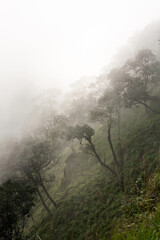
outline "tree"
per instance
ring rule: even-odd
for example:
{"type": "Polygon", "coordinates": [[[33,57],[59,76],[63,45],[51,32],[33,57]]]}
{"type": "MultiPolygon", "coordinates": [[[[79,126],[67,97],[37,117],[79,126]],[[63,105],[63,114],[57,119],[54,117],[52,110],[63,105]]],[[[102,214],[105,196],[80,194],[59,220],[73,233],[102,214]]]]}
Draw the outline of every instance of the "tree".
{"type": "Polygon", "coordinates": [[[91,154],[94,158],[98,159],[97,160],[101,165],[102,166],[106,168],[114,175],[116,175],[116,172],[108,165],[103,161],[97,152],[96,148],[92,140],[92,138],[94,134],[94,129],[87,125],[80,126],[78,125],[74,127],[69,127],[66,136],[67,134],[67,139],[70,140],[75,139],[79,140],[79,141],[82,147],[84,141],[83,151],[84,150],[89,154],[91,154]]]}
{"type": "Polygon", "coordinates": [[[46,195],[55,208],[57,208],[57,204],[56,203],[49,193],[44,183],[43,173],[49,168],[51,163],[56,160],[56,153],[55,155],[56,149],[56,144],[55,144],[53,149],[53,142],[52,145],[48,141],[40,139],[26,139],[25,142],[21,143],[20,147],[20,151],[18,157],[19,159],[18,164],[18,168],[21,173],[27,177],[29,181],[31,181],[34,185],[40,198],[40,199],[46,210],[51,216],[52,214],[50,210],[47,206],[45,201],[41,193],[40,187],[46,195]]]}
{"type": "Polygon", "coordinates": [[[14,178],[16,174],[14,170],[13,172],[14,166],[14,162],[13,160],[16,155],[16,154],[18,150],[18,141],[15,139],[9,139],[6,141],[1,142],[0,147],[0,184],[10,179],[14,178]]]}
{"type": "Polygon", "coordinates": [[[157,114],[160,114],[160,112],[150,106],[151,101],[158,99],[153,95],[156,87],[159,86],[160,82],[160,62],[157,61],[155,56],[151,51],[147,49],[143,49],[136,55],[135,59],[128,60],[121,69],[116,69],[112,70],[110,74],[108,76],[112,85],[115,90],[119,87],[121,96],[123,97],[123,102],[126,107],[130,107],[134,105],[143,105],[147,111],[149,110],[157,114]]]}
{"type": "Polygon", "coordinates": [[[58,155],[65,146],[65,142],[63,138],[62,138],[64,130],[66,126],[67,122],[65,117],[61,115],[54,115],[46,120],[45,124],[33,131],[32,130],[32,134],[25,136],[20,140],[10,141],[1,145],[1,153],[0,158],[1,162],[0,169],[2,173],[4,173],[0,179],[0,181],[3,181],[9,177],[15,177],[15,175],[21,178],[28,179],[35,187],[40,199],[46,210],[51,216],[53,214],[47,205],[45,200],[44,195],[46,196],[55,208],[57,208],[57,205],[53,198],[48,191],[45,182],[50,182],[55,180],[55,175],[50,173],[48,177],[45,173],[49,168],[53,168],[53,172],[55,166],[59,161],[58,155]]]}
{"type": "Polygon", "coordinates": [[[124,157],[124,153],[123,144],[121,144],[120,137],[120,113],[122,106],[122,97],[120,93],[119,95],[119,88],[113,88],[111,87],[106,90],[103,95],[99,100],[97,106],[94,110],[91,111],[91,120],[93,121],[97,121],[105,127],[106,127],[107,131],[107,137],[109,145],[113,158],[113,162],[116,169],[115,171],[117,175],[120,180],[120,183],[123,191],[124,187],[124,183],[123,179],[124,179],[123,173],[124,157]],[[119,151],[122,153],[120,157],[117,153],[113,144],[112,139],[112,130],[113,126],[117,126],[117,133],[119,144],[119,151]]]}
{"type": "Polygon", "coordinates": [[[26,217],[29,216],[29,212],[32,206],[34,206],[33,199],[34,201],[35,188],[27,182],[26,181],[8,180],[0,186],[0,239],[3,240],[20,240],[24,239],[23,233],[25,224],[26,217]]]}
{"type": "Polygon", "coordinates": [[[54,207],[57,208],[57,205],[55,201],[48,191],[44,183],[46,181],[55,181],[55,177],[53,174],[49,180],[44,176],[46,171],[50,168],[55,166],[59,162],[59,158],[58,156],[61,151],[65,146],[65,142],[63,138],[63,132],[67,125],[67,118],[61,115],[50,114],[46,119],[42,126],[37,128],[30,137],[27,137],[22,140],[19,147],[19,153],[17,157],[18,159],[18,170],[30,180],[35,186],[40,199],[44,207],[50,216],[52,213],[47,205],[45,200],[41,191],[42,190],[54,207]]]}
{"type": "MultiPolygon", "coordinates": [[[[107,127],[107,136],[109,144],[112,154],[115,166],[118,168],[119,167],[119,163],[115,150],[113,146],[111,135],[112,126],[117,122],[119,123],[118,121],[119,119],[120,103],[118,98],[114,91],[108,89],[103,96],[99,99],[97,107],[93,110],[91,112],[91,120],[96,121],[97,121],[107,127]]],[[[118,130],[118,139],[119,137],[119,128],[118,130]]]]}

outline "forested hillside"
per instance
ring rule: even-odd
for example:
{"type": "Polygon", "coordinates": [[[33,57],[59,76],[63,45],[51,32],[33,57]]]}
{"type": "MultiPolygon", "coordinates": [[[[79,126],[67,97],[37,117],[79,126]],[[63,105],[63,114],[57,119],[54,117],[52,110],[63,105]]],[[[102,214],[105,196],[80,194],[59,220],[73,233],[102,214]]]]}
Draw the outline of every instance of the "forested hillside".
{"type": "Polygon", "coordinates": [[[160,203],[159,199],[160,187],[160,63],[150,49],[142,49],[132,58],[128,59],[122,67],[113,69],[102,77],[82,85],[80,90],[77,84],[70,95],[66,95],[61,111],[57,112],[57,104],[54,109],[56,96],[54,91],[48,91],[36,99],[37,103],[33,106],[35,110],[30,116],[31,122],[28,122],[28,129],[24,132],[22,137],[11,139],[1,142],[0,169],[1,173],[0,200],[0,239],[5,240],[9,239],[18,240],[28,239],[33,240],[40,239],[52,240],[113,239],[160,239],[160,228],[160,203]]]}

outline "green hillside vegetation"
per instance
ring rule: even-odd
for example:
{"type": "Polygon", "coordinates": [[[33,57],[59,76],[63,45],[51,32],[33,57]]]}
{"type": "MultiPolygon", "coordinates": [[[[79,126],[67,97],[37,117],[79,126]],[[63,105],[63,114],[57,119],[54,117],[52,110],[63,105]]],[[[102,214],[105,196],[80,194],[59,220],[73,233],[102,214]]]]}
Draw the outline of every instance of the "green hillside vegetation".
{"type": "MultiPolygon", "coordinates": [[[[103,93],[94,95],[95,104],[92,108],[88,107],[84,109],[85,122],[82,112],[75,109],[75,113],[63,115],[59,115],[54,112],[47,114],[38,128],[20,140],[6,143],[2,146],[1,154],[3,174],[1,178],[2,186],[9,177],[16,180],[23,179],[34,189],[34,206],[24,215],[26,223],[21,235],[21,239],[37,240],[35,239],[50,240],[87,240],[154,239],[160,239],[160,202],[159,198],[160,188],[160,64],[152,52],[147,49],[143,49],[134,58],[127,61],[122,68],[112,70],[106,78],[107,86],[103,93]],[[76,115],[76,122],[71,118],[76,115]]],[[[10,239],[18,240],[14,234],[10,239]]],[[[92,92],[88,92],[89,99],[92,92]]],[[[0,239],[5,239],[1,234],[0,239]]],[[[9,232],[12,227],[8,226],[9,232]]]]}
{"type": "MultiPolygon", "coordinates": [[[[154,231],[156,238],[159,231],[159,219],[158,215],[159,203],[160,178],[159,171],[159,162],[160,158],[159,151],[160,140],[159,136],[160,132],[159,126],[160,122],[160,117],[156,117],[148,120],[143,126],[141,125],[132,129],[125,138],[126,145],[125,147],[126,151],[124,171],[124,184],[125,188],[123,192],[118,178],[116,179],[104,169],[100,167],[95,163],[89,168],[88,163],[89,159],[85,158],[81,153],[71,154],[69,158],[67,167],[68,177],[64,182],[70,182],[66,189],[62,190],[58,198],[59,203],[59,207],[54,214],[52,219],[46,216],[36,227],[36,231],[42,239],[130,239],[144,239],[147,235],[149,240],[154,231]],[[75,168],[79,168],[79,172],[83,171],[81,176],[75,175],[75,168]],[[80,165],[75,164],[81,159],[80,165]],[[86,167],[87,171],[84,171],[84,165],[86,167]],[[75,163],[71,164],[74,158],[75,163]],[[84,164],[81,169],[82,162],[84,164]]],[[[35,233],[35,229],[31,231],[31,235],[35,233]]]]}

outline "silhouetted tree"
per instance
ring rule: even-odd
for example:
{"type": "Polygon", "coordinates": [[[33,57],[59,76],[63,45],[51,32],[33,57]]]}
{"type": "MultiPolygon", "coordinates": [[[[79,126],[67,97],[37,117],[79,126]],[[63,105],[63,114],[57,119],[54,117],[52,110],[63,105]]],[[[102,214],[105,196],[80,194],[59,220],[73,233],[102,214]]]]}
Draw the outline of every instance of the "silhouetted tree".
{"type": "Polygon", "coordinates": [[[94,129],[87,125],[80,126],[78,125],[74,127],[69,127],[67,133],[67,139],[70,140],[74,139],[78,139],[81,145],[83,145],[84,143],[83,150],[90,154],[95,158],[97,159],[97,160],[101,165],[102,166],[108,169],[112,174],[116,175],[116,172],[108,165],[103,161],[97,152],[96,148],[92,140],[92,138],[94,134],[94,129]]]}
{"type": "Polygon", "coordinates": [[[27,177],[32,183],[36,188],[38,194],[42,203],[49,214],[52,215],[51,211],[50,210],[47,206],[43,197],[41,193],[40,187],[46,195],[55,208],[57,208],[57,204],[56,203],[49,193],[44,183],[43,173],[49,168],[51,163],[55,161],[56,161],[56,153],[55,155],[56,149],[56,143],[53,147],[53,142],[51,146],[48,141],[40,139],[27,139],[25,142],[21,143],[20,148],[19,157],[18,155],[19,160],[18,167],[19,171],[27,177]]]}
{"type": "Polygon", "coordinates": [[[111,84],[115,90],[119,89],[119,92],[123,98],[123,102],[126,107],[130,107],[136,105],[143,105],[147,111],[148,110],[160,115],[160,112],[155,109],[151,107],[150,103],[158,98],[154,94],[155,88],[160,85],[160,62],[158,62],[155,56],[151,51],[147,49],[143,49],[136,55],[135,59],[128,60],[121,69],[116,69],[112,70],[108,76],[110,80],[111,84]]]}
{"type": "MultiPolygon", "coordinates": [[[[103,96],[99,99],[97,107],[95,109],[91,111],[91,120],[93,121],[97,121],[103,125],[107,127],[107,136],[109,144],[113,157],[114,162],[116,167],[118,168],[119,166],[119,162],[117,158],[116,154],[112,141],[111,133],[112,127],[114,124],[118,122],[119,125],[118,119],[119,121],[120,102],[115,93],[115,92],[109,89],[108,89],[103,96]]],[[[119,137],[119,127],[118,129],[118,139],[119,137]]]]}
{"type": "Polygon", "coordinates": [[[28,183],[24,181],[8,180],[7,182],[3,183],[0,187],[0,239],[3,240],[20,240],[24,239],[24,235],[23,234],[25,223],[26,217],[27,217],[32,206],[34,206],[33,199],[34,201],[35,188],[31,185],[28,183]]]}

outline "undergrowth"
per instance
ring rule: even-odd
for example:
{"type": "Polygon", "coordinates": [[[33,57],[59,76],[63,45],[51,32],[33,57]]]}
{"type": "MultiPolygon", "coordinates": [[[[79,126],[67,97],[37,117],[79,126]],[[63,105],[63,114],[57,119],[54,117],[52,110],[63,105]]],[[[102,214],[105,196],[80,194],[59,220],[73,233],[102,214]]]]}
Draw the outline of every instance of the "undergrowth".
{"type": "MultiPolygon", "coordinates": [[[[70,154],[66,157],[65,174],[59,182],[59,192],[57,196],[58,205],[58,209],[53,211],[53,217],[44,216],[42,220],[29,230],[28,236],[30,240],[35,240],[36,233],[44,240],[101,240],[110,239],[114,240],[127,239],[145,240],[152,239],[160,239],[160,204],[159,200],[160,186],[160,174],[159,165],[160,155],[159,151],[160,143],[160,117],[154,117],[141,124],[134,127],[127,133],[122,134],[121,142],[117,142],[116,149],[118,155],[119,145],[123,146],[124,156],[124,163],[122,171],[124,182],[124,189],[120,183],[120,179],[113,176],[106,170],[101,167],[91,158],[79,152],[70,154]]],[[[101,150],[105,151],[105,144],[101,145],[102,135],[98,131],[96,140],[97,146],[101,146],[101,150]]],[[[105,154],[108,156],[109,163],[111,156],[107,149],[105,154]]]]}

